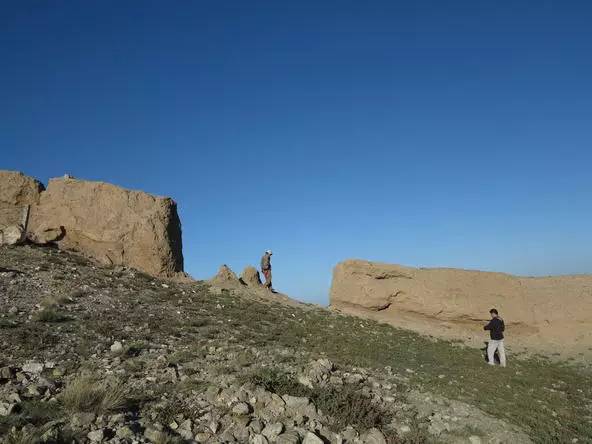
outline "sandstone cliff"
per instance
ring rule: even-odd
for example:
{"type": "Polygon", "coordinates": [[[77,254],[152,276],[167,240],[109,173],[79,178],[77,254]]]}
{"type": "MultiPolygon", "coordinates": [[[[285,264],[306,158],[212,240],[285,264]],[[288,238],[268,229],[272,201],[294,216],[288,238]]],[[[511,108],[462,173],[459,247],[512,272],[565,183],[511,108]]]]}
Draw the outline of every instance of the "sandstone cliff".
{"type": "Polygon", "coordinates": [[[351,313],[364,315],[435,336],[460,339],[478,344],[488,338],[481,329],[490,308],[495,307],[506,320],[509,344],[534,348],[538,350],[563,352],[588,351],[592,345],[592,276],[586,275],[543,277],[520,277],[499,273],[440,268],[430,269],[421,269],[357,260],[348,260],[335,266],[330,298],[331,306],[351,313]]]}
{"type": "Polygon", "coordinates": [[[181,226],[175,202],[171,198],[157,197],[143,192],[127,190],[107,183],[78,180],[68,176],[50,180],[45,192],[40,183],[19,173],[1,172],[0,177],[0,201],[15,214],[20,213],[23,206],[31,205],[27,234],[30,240],[37,243],[55,243],[59,248],[78,251],[105,264],[129,266],[157,276],[172,277],[183,271],[181,226]]]}

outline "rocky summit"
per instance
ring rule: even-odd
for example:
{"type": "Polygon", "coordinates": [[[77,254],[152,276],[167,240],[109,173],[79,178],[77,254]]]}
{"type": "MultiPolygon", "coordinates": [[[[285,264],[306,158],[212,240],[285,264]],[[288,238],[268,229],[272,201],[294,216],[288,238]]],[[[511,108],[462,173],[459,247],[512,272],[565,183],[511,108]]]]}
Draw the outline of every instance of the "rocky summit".
{"type": "MultiPolygon", "coordinates": [[[[486,365],[480,350],[428,337],[380,323],[281,298],[263,290],[239,283],[226,288],[209,282],[182,282],[155,278],[129,267],[104,265],[56,248],[29,245],[0,247],[0,441],[4,443],[320,443],[473,443],[590,442],[592,431],[592,378],[587,367],[565,365],[537,358],[512,356],[511,366],[505,369],[486,365]]],[[[225,267],[222,278],[239,279],[225,267]]]]}

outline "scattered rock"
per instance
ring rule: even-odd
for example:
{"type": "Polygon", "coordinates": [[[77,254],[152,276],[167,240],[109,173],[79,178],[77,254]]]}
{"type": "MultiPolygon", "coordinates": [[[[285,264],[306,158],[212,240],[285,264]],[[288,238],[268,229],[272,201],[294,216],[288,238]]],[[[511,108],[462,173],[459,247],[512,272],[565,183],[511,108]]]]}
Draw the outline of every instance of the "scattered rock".
{"type": "Polygon", "coordinates": [[[386,438],[382,432],[376,428],[372,428],[367,431],[361,436],[362,441],[366,444],[387,444],[386,438]]]}
{"type": "Polygon", "coordinates": [[[324,441],[319,437],[315,434],[311,432],[307,432],[302,442],[302,444],[324,444],[324,441]]]}
{"type": "Polygon", "coordinates": [[[41,363],[35,362],[27,362],[22,366],[22,370],[26,373],[37,375],[41,374],[45,366],[41,363]]]}
{"type": "Polygon", "coordinates": [[[269,424],[263,429],[262,434],[270,440],[275,441],[277,437],[281,434],[284,429],[284,428],[283,424],[279,422],[274,422],[276,423],[269,424]]]}
{"type": "Polygon", "coordinates": [[[111,345],[110,349],[112,353],[118,354],[122,352],[123,352],[123,346],[121,342],[117,341],[116,341],[111,345]]]}
{"type": "Polygon", "coordinates": [[[97,429],[99,430],[95,430],[88,433],[87,436],[91,442],[100,442],[104,440],[105,434],[103,429],[97,429]]]}
{"type": "Polygon", "coordinates": [[[247,415],[250,413],[251,409],[249,405],[245,402],[239,402],[232,408],[232,412],[235,414],[240,415],[247,415]]]}

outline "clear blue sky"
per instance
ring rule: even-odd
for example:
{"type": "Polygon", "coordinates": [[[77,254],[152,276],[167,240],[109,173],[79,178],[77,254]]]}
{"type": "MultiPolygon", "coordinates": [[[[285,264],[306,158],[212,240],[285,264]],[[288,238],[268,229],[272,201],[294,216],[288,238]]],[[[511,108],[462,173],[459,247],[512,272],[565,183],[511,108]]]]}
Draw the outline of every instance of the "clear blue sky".
{"type": "Polygon", "coordinates": [[[592,272],[592,3],[585,1],[289,1],[57,1],[22,1],[0,1],[0,168],[22,171],[43,180],[66,173],[173,197],[178,203],[182,221],[186,269],[197,278],[210,277],[223,262],[239,272],[246,264],[257,264],[264,249],[274,249],[275,287],[303,300],[327,303],[332,267],[340,260],[353,257],[419,266],[450,266],[537,275],[592,272]]]}

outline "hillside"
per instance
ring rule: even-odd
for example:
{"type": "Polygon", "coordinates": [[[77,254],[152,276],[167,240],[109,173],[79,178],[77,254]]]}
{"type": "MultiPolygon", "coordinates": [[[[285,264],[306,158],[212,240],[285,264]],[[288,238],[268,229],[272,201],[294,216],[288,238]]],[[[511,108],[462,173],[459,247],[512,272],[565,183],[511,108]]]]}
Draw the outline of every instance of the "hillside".
{"type": "Polygon", "coordinates": [[[100,266],[73,254],[46,247],[0,247],[0,435],[3,443],[64,442],[155,443],[197,442],[308,443],[463,443],[592,442],[592,377],[588,369],[531,358],[518,359],[512,355],[508,369],[487,367],[479,350],[316,307],[263,296],[246,288],[223,289],[201,282],[176,282],[154,278],[129,268],[100,266]]]}

